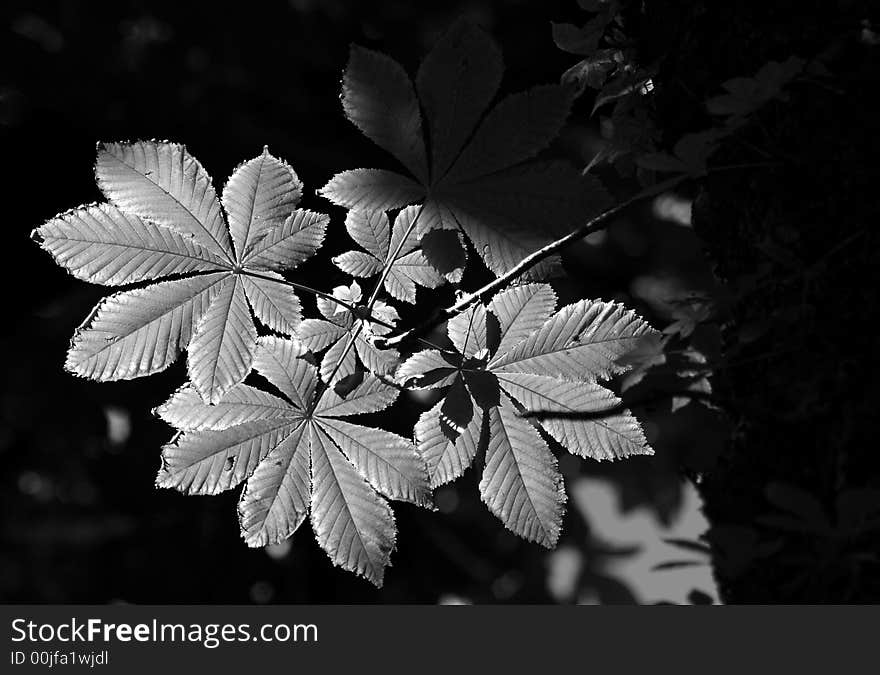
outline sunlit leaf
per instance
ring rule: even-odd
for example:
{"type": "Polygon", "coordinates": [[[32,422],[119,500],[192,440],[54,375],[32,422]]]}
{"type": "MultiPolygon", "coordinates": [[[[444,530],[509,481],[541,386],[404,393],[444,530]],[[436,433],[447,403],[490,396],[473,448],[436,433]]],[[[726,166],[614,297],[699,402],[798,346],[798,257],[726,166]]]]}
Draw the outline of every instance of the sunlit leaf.
{"type": "Polygon", "coordinates": [[[432,267],[418,248],[419,242],[415,230],[412,226],[420,211],[419,207],[407,207],[401,211],[395,220],[393,233],[385,213],[350,210],[346,220],[346,227],[352,238],[367,251],[350,251],[334,258],[334,263],[344,271],[356,277],[368,277],[376,275],[388,268],[384,283],[385,290],[399,300],[411,303],[416,302],[416,284],[435,289],[442,281],[440,274],[432,267]]]}
{"type": "Polygon", "coordinates": [[[408,388],[444,388],[444,397],[421,416],[415,428],[416,444],[427,465],[430,483],[434,487],[460,477],[480,451],[487,453],[480,493],[490,510],[518,535],[552,548],[559,536],[565,495],[553,455],[535,425],[575,455],[598,460],[622,458],[638,454],[652,454],[638,421],[622,407],[619,398],[597,382],[625,368],[618,359],[636,346],[640,337],[657,334],[641,318],[618,305],[586,300],[568,306],[553,314],[557,296],[547,284],[522,284],[497,293],[487,308],[476,303],[449,320],[447,329],[456,353],[424,350],[408,358],[397,371],[397,381],[408,388]]]}
{"type": "Polygon", "coordinates": [[[275,227],[283,224],[296,208],[302,193],[302,185],[293,169],[284,162],[274,157],[264,148],[263,154],[238,166],[223,189],[222,202],[228,216],[230,229],[238,262],[241,262],[243,253],[275,227]]]}
{"type": "Polygon", "coordinates": [[[506,401],[502,405],[489,411],[489,438],[486,454],[486,462],[479,488],[482,499],[488,507],[508,528],[525,539],[539,543],[549,548],[555,547],[560,533],[566,498],[562,478],[556,466],[556,461],[546,444],[534,428],[506,401]]]}
{"type": "Polygon", "coordinates": [[[310,514],[314,535],[335,564],[362,575],[380,587],[397,534],[390,507],[377,493],[430,508],[432,504],[426,464],[411,441],[385,430],[353,424],[338,417],[373,412],[386,408],[397,398],[398,390],[368,375],[360,384],[343,395],[320,384],[315,367],[302,358],[303,349],[296,341],[274,337],[259,338],[254,359],[255,369],[283,394],[283,398],[245,384],[233,385],[214,406],[205,403],[190,384],[178,391],[156,413],[183,432],[163,448],[163,462],[156,484],[191,494],[215,494],[247,481],[237,507],[241,533],[247,544],[255,547],[276,544],[293,534],[310,514]]]}
{"type": "Polygon", "coordinates": [[[109,285],[131,284],[173,276],[188,275],[121,292],[103,299],[75,334],[65,362],[69,371],[97,380],[131,379],[167,369],[181,351],[192,346],[187,363],[189,378],[205,401],[215,403],[250,372],[257,336],[253,315],[271,330],[291,335],[301,320],[300,301],[278,272],[293,267],[313,255],[324,239],[328,217],[295,208],[302,188],[292,168],[266,152],[238,167],[223,192],[229,218],[228,226],[208,174],[183,146],[167,142],[99,143],[96,170],[97,182],[111,203],[89,206],[59,215],[34,231],[33,236],[63,266],[81,279],[109,285]]]}

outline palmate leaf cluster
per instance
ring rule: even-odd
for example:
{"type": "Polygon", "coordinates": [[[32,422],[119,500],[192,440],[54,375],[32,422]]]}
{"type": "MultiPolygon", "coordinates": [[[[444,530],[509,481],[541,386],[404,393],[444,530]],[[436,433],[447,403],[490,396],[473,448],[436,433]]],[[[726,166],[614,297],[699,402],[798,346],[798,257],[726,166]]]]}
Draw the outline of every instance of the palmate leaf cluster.
{"type": "Polygon", "coordinates": [[[597,382],[623,370],[618,361],[643,338],[656,334],[642,319],[618,304],[584,300],[555,311],[556,297],[550,285],[528,283],[496,294],[488,307],[478,304],[448,321],[448,335],[455,347],[454,355],[428,349],[414,355],[401,366],[397,375],[402,384],[414,387],[446,389],[445,397],[421,416],[415,428],[416,441],[427,466],[432,488],[460,477],[479,453],[486,453],[479,491],[489,509],[511,530],[525,538],[553,548],[560,532],[565,500],[563,481],[550,448],[528,416],[550,437],[575,455],[601,460],[622,458],[637,454],[652,454],[637,420],[627,411],[603,415],[621,405],[618,397],[597,382]]]}
{"type": "MultiPolygon", "coordinates": [[[[379,212],[419,203],[423,208],[416,227],[426,258],[453,281],[457,281],[467,258],[458,238],[438,235],[437,231],[463,232],[491,271],[502,275],[528,255],[609,205],[607,194],[593,177],[583,175],[566,162],[536,158],[558,135],[570,111],[574,91],[565,85],[544,85],[505,98],[486,113],[501,83],[503,63],[500,51],[488,35],[468,22],[457,22],[422,62],[414,84],[399,63],[382,54],[353,46],[343,80],[343,106],[347,116],[366,136],[395,157],[406,170],[406,174],[382,169],[355,169],[335,175],[320,192],[334,203],[356,211],[379,212]]],[[[530,271],[533,276],[547,270],[545,265],[530,271]]]]}
{"type": "MultiPolygon", "coordinates": [[[[621,358],[654,331],[639,317],[618,304],[584,300],[557,310],[552,287],[519,279],[485,304],[472,304],[446,323],[452,347],[421,350],[405,360],[382,339],[409,328],[398,312],[443,283],[459,284],[468,258],[468,240],[491,272],[500,276],[537,249],[609,205],[601,185],[563,162],[540,158],[565,123],[574,93],[563,84],[540,87],[508,97],[486,112],[499,86],[503,68],[500,53],[490,38],[474,26],[459,21],[423,61],[414,85],[398,63],[381,54],[354,46],[343,80],[343,108],[350,121],[401,162],[408,175],[379,169],[358,169],[335,175],[320,194],[349,209],[344,226],[357,247],[331,258],[338,268],[355,279],[326,293],[283,277],[322,247],[330,218],[298,207],[303,188],[293,168],[267,151],[237,167],[218,196],[204,167],[180,144],[155,141],[99,144],[95,175],[107,201],[60,214],[34,231],[34,237],[69,273],[88,282],[124,288],[101,301],[73,335],[65,367],[77,375],[99,381],[139,378],[165,369],[186,350],[188,381],[154,412],[178,431],[163,449],[157,485],[190,494],[211,495],[242,486],[238,509],[240,532],[248,546],[263,547],[289,538],[308,519],[316,540],[334,563],[381,586],[397,538],[389,498],[432,509],[431,489],[460,477],[480,454],[485,458],[479,492],[491,511],[518,535],[549,547],[557,544],[566,496],[552,448],[558,445],[584,458],[611,459],[651,453],[638,422],[600,382],[624,370],[621,358]],[[418,418],[411,439],[346,418],[385,410],[405,389],[442,388],[444,398],[418,418]],[[305,318],[295,288],[316,295],[318,316],[305,318]]],[[[531,267],[527,276],[538,277],[549,270],[548,264],[531,267]]]]}
{"type": "Polygon", "coordinates": [[[397,537],[393,515],[386,501],[376,493],[428,507],[431,501],[425,466],[410,440],[380,429],[357,425],[340,418],[382,410],[393,403],[399,391],[369,375],[343,399],[331,388],[319,388],[316,368],[301,357],[301,347],[293,341],[279,338],[260,338],[253,366],[283,397],[243,384],[232,387],[216,405],[206,405],[188,384],[156,411],[159,416],[185,433],[163,449],[158,486],[175,488],[189,494],[215,494],[247,481],[239,502],[239,520],[243,537],[250,546],[262,546],[286,540],[308,516],[317,540],[335,563],[380,585],[397,537]]]}
{"type": "Polygon", "coordinates": [[[179,144],[154,142],[99,143],[95,170],[98,183],[110,203],[89,205],[61,214],[34,231],[33,235],[58,263],[79,279],[110,286],[126,286],[169,277],[173,278],[123,291],[105,298],[74,334],[64,367],[77,375],[101,381],[132,379],[167,369],[182,349],[190,348],[187,369],[192,384],[205,401],[215,403],[250,372],[258,336],[251,314],[270,329],[292,335],[302,318],[301,301],[278,273],[311,257],[323,242],[328,216],[296,208],[303,187],[292,169],[267,152],[237,168],[225,187],[220,201],[203,166],[179,144]]]}

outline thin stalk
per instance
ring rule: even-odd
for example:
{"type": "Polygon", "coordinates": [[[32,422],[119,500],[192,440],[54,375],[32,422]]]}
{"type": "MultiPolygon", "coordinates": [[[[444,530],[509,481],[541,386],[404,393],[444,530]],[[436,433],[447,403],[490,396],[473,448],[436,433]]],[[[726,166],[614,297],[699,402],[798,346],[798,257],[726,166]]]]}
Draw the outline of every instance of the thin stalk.
{"type": "MultiPolygon", "coordinates": [[[[348,302],[339,299],[328,293],[315,289],[311,287],[284,279],[278,279],[257,273],[243,268],[239,273],[243,275],[264,280],[283,284],[298,290],[318,296],[333,302],[353,312],[356,311],[356,307],[348,302]]],[[[374,322],[393,329],[394,326],[378,320],[374,322]]]]}
{"type": "Polygon", "coordinates": [[[473,292],[462,297],[452,306],[438,310],[430,318],[413,328],[386,338],[382,345],[387,348],[421,335],[460,312],[481,298],[500,291],[521,275],[548,257],[566,248],[575,242],[594,232],[604,228],[612,218],[634,204],[661,193],[685,180],[688,176],[678,176],[651,187],[599,214],[568,234],[527,256],[506,273],[473,292]]]}
{"type": "MultiPolygon", "coordinates": [[[[404,245],[418,221],[424,209],[424,205],[422,205],[401,239],[394,253],[387,261],[379,278],[370,295],[366,308],[366,313],[372,322],[372,311],[385,280],[390,272],[391,268],[396,261],[404,245]]],[[[352,332],[340,357],[327,380],[321,383],[312,403],[307,414],[311,415],[326,391],[332,386],[333,380],[344,360],[362,331],[364,324],[364,320],[357,324],[352,332]]]]}
{"type": "MultiPolygon", "coordinates": [[[[613,218],[634,204],[662,193],[691,178],[691,175],[679,175],[665,180],[638,193],[632,197],[599,214],[568,234],[527,256],[507,272],[477,290],[462,297],[452,306],[440,309],[425,321],[411,329],[390,336],[381,341],[381,346],[386,348],[395,346],[409,339],[415,339],[452,317],[480,299],[496,293],[508,286],[511,282],[542,261],[589,235],[606,227],[613,218]]],[[[757,163],[723,165],[708,169],[707,174],[743,169],[782,166],[777,162],[761,162],[757,163]]]]}
{"type": "Polygon", "coordinates": [[[416,225],[422,214],[424,209],[424,204],[422,204],[419,209],[415,217],[400,240],[393,254],[388,260],[384,266],[381,274],[371,294],[368,302],[367,309],[371,310],[385,281],[393,266],[399,256],[402,249],[416,225]]]}

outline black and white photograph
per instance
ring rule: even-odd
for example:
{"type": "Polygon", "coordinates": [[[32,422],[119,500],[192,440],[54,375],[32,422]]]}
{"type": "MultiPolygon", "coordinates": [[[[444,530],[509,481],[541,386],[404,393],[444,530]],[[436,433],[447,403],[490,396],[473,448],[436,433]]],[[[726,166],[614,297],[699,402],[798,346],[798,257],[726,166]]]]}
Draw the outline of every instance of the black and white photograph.
{"type": "MultiPolygon", "coordinates": [[[[213,607],[481,605],[871,605],[880,602],[880,463],[877,459],[878,185],[880,14],[872,1],[551,0],[173,2],[144,0],[9,2],[0,8],[0,140],[4,162],[2,387],[0,406],[0,601],[10,613],[23,606],[190,606],[213,607]]],[[[114,659],[106,633],[89,658],[114,659]]],[[[28,665],[63,667],[64,652],[28,665]]],[[[410,640],[404,612],[397,640],[410,640]]]]}

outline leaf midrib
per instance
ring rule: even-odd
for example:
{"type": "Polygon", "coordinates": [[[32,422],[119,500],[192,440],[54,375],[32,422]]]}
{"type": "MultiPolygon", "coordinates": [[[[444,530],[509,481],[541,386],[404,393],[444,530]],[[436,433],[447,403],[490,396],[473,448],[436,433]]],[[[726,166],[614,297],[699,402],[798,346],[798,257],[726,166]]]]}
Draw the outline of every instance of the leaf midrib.
{"type": "MultiPolygon", "coordinates": [[[[211,264],[218,266],[216,271],[224,271],[232,269],[221,259],[211,259],[194,255],[184,252],[168,250],[133,244],[86,239],[68,236],[52,238],[56,239],[62,239],[66,241],[98,245],[108,248],[119,248],[166,254],[182,258],[194,260],[211,264]]],[[[157,223],[153,223],[154,225],[165,229],[177,236],[184,237],[185,235],[170,227],[157,223]]],[[[197,241],[187,243],[203,248],[197,241]]],[[[199,270],[203,273],[208,273],[215,270],[199,270]]],[[[204,249],[205,253],[211,254],[210,250],[204,249]]]]}
{"type": "Polygon", "coordinates": [[[548,531],[544,522],[528,488],[520,467],[519,459],[510,440],[510,436],[502,415],[501,409],[503,405],[503,401],[501,406],[497,406],[498,417],[507,447],[514,460],[513,462],[520,480],[522,486],[532,510],[535,515],[536,519],[540,524],[541,529],[548,541],[550,541],[550,531],[548,531]]]}
{"type": "MultiPolygon", "coordinates": [[[[180,207],[210,238],[215,243],[226,258],[232,262],[230,258],[229,253],[226,249],[216,237],[201,221],[196,215],[175,196],[145,173],[138,171],[135,167],[105,148],[105,152],[112,158],[138,176],[144,178],[152,185],[166,195],[180,207]]],[[[183,150],[179,149],[181,160],[181,167],[182,173],[185,159],[183,150]]],[[[208,180],[210,188],[214,188],[213,187],[208,180]]]]}
{"type": "MultiPolygon", "coordinates": [[[[560,401],[551,398],[545,394],[520,383],[502,379],[505,372],[495,373],[498,379],[526,390],[540,398],[556,404],[572,412],[579,412],[578,410],[560,401]]],[[[607,424],[599,417],[594,419],[584,419],[583,422],[596,424],[606,429],[613,434],[627,441],[627,443],[632,443],[632,439],[607,424]]],[[[513,399],[518,399],[515,395],[502,387],[506,394],[513,399]]],[[[543,421],[538,418],[537,423],[543,427],[543,421]]],[[[548,377],[547,379],[557,381],[556,378],[548,377]]],[[[546,376],[534,375],[536,377],[544,377],[546,376]]],[[[520,373],[510,373],[514,375],[520,373]]],[[[587,411],[592,413],[597,411],[587,411]]],[[[605,388],[600,386],[601,390],[605,388]]],[[[596,384],[594,383],[585,383],[588,384],[596,384]]]]}
{"type": "MultiPolygon", "coordinates": [[[[376,574],[375,569],[377,565],[372,556],[360,528],[356,523],[352,507],[342,487],[337,473],[327,450],[322,440],[320,451],[324,453],[337,488],[337,492],[343,503],[363,551],[372,569],[372,574],[376,574]]],[[[323,434],[327,442],[342,455],[343,460],[350,463],[345,454],[336,444],[316,420],[310,420],[316,434],[323,434]]],[[[352,464],[352,469],[357,477],[367,483],[369,490],[374,489],[360,475],[352,464]]],[[[336,514],[329,530],[332,531],[339,519],[341,511],[336,514]]],[[[380,549],[379,542],[372,542],[380,549]]]]}

